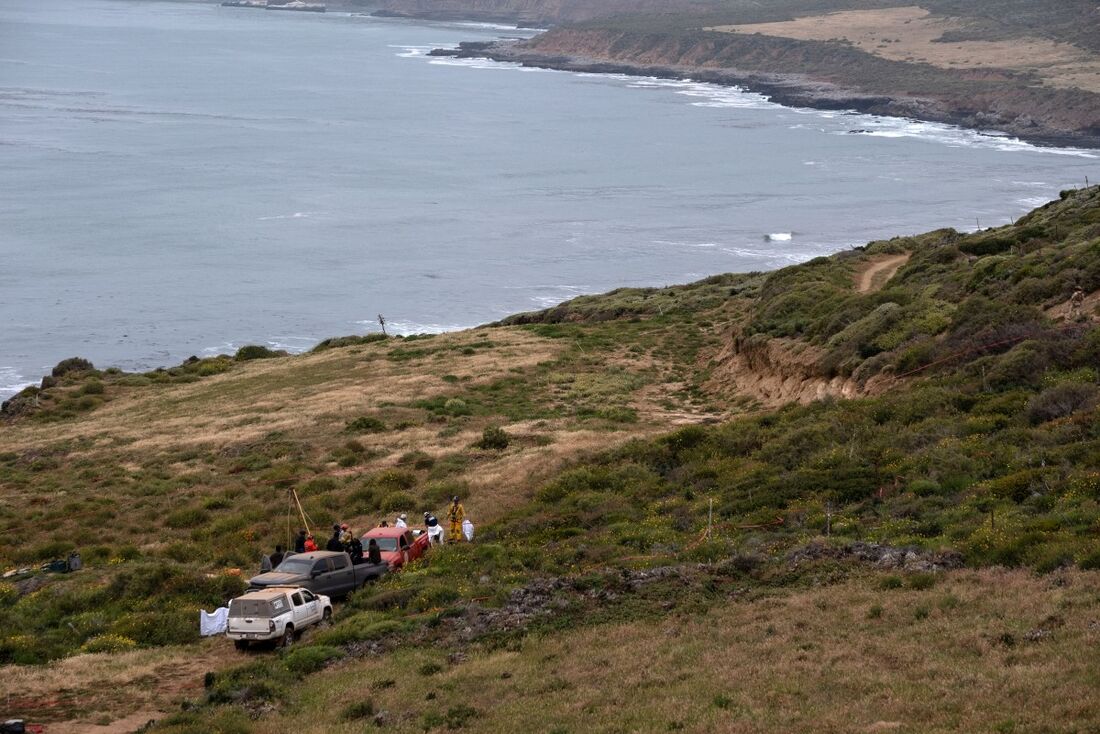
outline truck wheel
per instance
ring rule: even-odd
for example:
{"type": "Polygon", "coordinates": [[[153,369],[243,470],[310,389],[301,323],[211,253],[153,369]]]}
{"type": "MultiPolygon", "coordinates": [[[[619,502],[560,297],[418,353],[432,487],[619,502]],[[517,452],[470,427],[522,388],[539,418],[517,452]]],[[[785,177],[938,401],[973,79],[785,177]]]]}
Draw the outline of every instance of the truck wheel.
{"type": "Polygon", "coordinates": [[[330,626],[332,623],[332,610],[330,606],[324,609],[322,618],[321,623],[322,626],[330,626]]]}
{"type": "Polygon", "coordinates": [[[283,635],[280,639],[279,646],[284,647],[288,647],[292,645],[295,639],[295,631],[292,625],[287,625],[283,635]]]}
{"type": "Polygon", "coordinates": [[[244,651],[248,649],[249,645],[247,640],[240,639],[238,640],[234,640],[234,645],[236,650],[240,651],[244,651]]]}

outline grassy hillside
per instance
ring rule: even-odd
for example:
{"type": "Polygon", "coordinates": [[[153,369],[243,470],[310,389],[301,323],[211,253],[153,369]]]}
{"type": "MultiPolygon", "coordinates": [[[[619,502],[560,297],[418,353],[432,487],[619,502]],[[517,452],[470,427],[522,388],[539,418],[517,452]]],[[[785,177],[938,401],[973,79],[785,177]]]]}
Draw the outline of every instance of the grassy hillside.
{"type": "MultiPolygon", "coordinates": [[[[727,275],[669,289],[622,289],[463,333],[421,338],[332,340],[304,357],[271,356],[254,350],[142,375],[102,372],[78,362],[6,404],[0,460],[0,565],[31,564],[80,549],[89,568],[73,576],[40,576],[2,586],[0,662],[37,665],[82,652],[82,671],[65,696],[50,695],[49,676],[31,676],[23,714],[46,721],[113,720],[137,711],[112,660],[178,660],[209,668],[205,692],[177,691],[151,703],[150,719],[184,694],[204,705],[161,722],[164,731],[275,731],[323,720],[326,729],[357,731],[372,720],[395,730],[513,731],[529,726],[532,701],[554,701],[545,729],[779,731],[852,728],[1037,731],[1044,686],[1095,686],[1098,670],[1082,651],[1093,638],[1100,553],[1100,313],[1100,187],[1071,192],[1006,227],[968,234],[945,230],[881,242],[768,274],[727,275]],[[255,567],[260,553],[286,540],[291,486],[317,528],[344,520],[361,529],[397,512],[441,511],[447,497],[459,493],[478,526],[478,543],[451,547],[342,605],[335,624],[288,653],[239,657],[196,644],[195,609],[220,604],[255,567]],[[955,692],[976,676],[998,677],[978,708],[955,692]],[[90,696],[96,673],[121,680],[119,696],[90,696]],[[722,661],[753,660],[722,676],[711,673],[722,661]],[[481,440],[503,428],[507,445],[481,440]],[[1077,288],[1089,296],[1070,309],[1077,288]]],[[[1073,729],[1100,717],[1084,694],[1058,714],[1073,729]]],[[[71,672],[70,657],[48,669],[71,672]]]]}

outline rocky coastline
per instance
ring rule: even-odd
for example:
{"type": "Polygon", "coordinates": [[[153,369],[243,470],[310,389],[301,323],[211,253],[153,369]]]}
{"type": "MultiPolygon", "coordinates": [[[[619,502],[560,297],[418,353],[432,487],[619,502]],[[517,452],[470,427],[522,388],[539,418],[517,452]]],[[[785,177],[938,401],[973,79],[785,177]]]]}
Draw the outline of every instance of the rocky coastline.
{"type": "Polygon", "coordinates": [[[651,63],[569,53],[547,53],[528,41],[512,39],[488,42],[464,42],[454,49],[434,49],[429,55],[462,58],[477,58],[516,63],[525,66],[576,72],[632,75],[664,79],[689,80],[738,87],[767,96],[772,101],[785,106],[832,110],[849,110],[862,113],[949,124],[992,134],[1006,134],[1034,144],[1052,147],[1100,148],[1100,127],[1077,130],[1069,130],[1048,124],[1044,120],[1025,114],[1017,114],[1008,108],[1001,112],[965,107],[954,100],[904,94],[874,94],[836,83],[815,79],[804,73],[772,73],[726,67],[719,68],[679,64],[651,63]]]}

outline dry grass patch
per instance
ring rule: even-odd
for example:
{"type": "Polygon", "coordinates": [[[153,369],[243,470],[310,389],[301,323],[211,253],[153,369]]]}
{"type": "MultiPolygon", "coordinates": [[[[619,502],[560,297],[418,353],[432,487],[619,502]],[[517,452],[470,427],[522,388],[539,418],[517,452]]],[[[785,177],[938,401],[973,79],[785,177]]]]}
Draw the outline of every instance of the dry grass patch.
{"type": "Polygon", "coordinates": [[[232,371],[187,384],[128,391],[95,412],[63,423],[42,424],[27,420],[5,427],[5,447],[14,451],[40,448],[63,440],[112,439],[131,442],[131,448],[148,451],[188,444],[229,444],[253,440],[275,430],[309,432],[335,413],[350,416],[377,408],[380,403],[409,401],[447,392],[450,386],[439,378],[459,368],[475,385],[508,374],[511,369],[531,366],[555,357],[567,346],[517,329],[501,329],[493,331],[494,348],[462,354],[463,345],[485,340],[485,333],[476,330],[443,335],[412,344],[430,345],[433,351],[420,357],[395,361],[386,358],[396,347],[389,342],[329,350],[320,353],[242,363],[232,371]],[[447,359],[436,359],[437,354],[446,354],[447,359]]]}
{"type": "Polygon", "coordinates": [[[799,18],[789,21],[715,27],[709,30],[746,34],[759,34],[802,40],[827,41],[841,39],[868,53],[895,61],[920,62],[943,68],[960,69],[1006,69],[1035,72],[1047,85],[1058,87],[1075,87],[1091,91],[1100,91],[1100,59],[1076,46],[1034,37],[997,41],[942,42],[938,40],[946,32],[964,28],[963,22],[956,18],[936,16],[917,6],[868,10],[853,10],[799,18]]]}
{"type": "Polygon", "coordinates": [[[46,723],[50,732],[110,731],[120,733],[135,730],[148,721],[178,709],[181,701],[197,698],[202,693],[204,673],[240,663],[240,657],[223,638],[214,638],[195,646],[137,650],[123,653],[103,653],[78,655],[43,666],[0,666],[4,682],[5,711],[38,723],[46,723]]]}
{"type": "Polygon", "coordinates": [[[477,712],[464,727],[477,732],[555,731],[816,732],[889,731],[909,732],[1040,731],[1057,721],[1060,730],[1090,731],[1100,719],[1100,703],[1094,694],[1100,682],[1100,665],[1092,652],[1100,638],[1100,576],[1090,572],[1038,577],[1022,571],[961,571],[941,578],[929,589],[881,589],[882,576],[714,607],[706,614],[606,625],[545,637],[528,637],[515,650],[476,655],[431,677],[416,673],[427,661],[443,662],[443,652],[406,649],[381,659],[349,664],[311,678],[294,707],[257,723],[259,732],[305,731],[324,719],[327,732],[361,731],[361,724],[335,721],[333,714],[354,701],[370,698],[397,730],[445,730],[445,725],[431,723],[462,706],[477,712]],[[393,686],[371,689],[371,681],[393,679],[393,686]]]}

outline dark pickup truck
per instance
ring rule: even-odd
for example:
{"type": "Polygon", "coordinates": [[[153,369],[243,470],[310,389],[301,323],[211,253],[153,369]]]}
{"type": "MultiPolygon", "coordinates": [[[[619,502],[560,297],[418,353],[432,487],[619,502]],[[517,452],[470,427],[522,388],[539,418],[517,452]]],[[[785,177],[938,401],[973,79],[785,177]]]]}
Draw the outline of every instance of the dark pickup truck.
{"type": "Polygon", "coordinates": [[[253,589],[264,589],[269,587],[286,586],[304,587],[315,593],[331,596],[342,596],[380,578],[388,569],[387,563],[372,564],[366,561],[353,565],[348,554],[343,552],[316,551],[288,556],[275,570],[251,578],[248,585],[253,589]]]}

